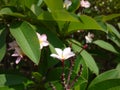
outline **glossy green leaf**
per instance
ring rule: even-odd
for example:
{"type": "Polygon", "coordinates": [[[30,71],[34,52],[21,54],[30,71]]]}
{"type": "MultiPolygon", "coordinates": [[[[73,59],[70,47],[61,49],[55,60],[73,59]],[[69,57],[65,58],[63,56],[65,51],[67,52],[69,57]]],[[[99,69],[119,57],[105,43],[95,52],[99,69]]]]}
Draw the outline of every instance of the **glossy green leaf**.
{"type": "Polygon", "coordinates": [[[36,64],[38,64],[40,59],[40,48],[38,47],[40,47],[39,43],[35,30],[33,30],[33,28],[28,24],[30,23],[24,22],[23,22],[19,25],[16,24],[14,25],[10,28],[11,35],[12,34],[21,48],[24,53],[36,64]]]}
{"type": "Polygon", "coordinates": [[[24,77],[19,75],[7,74],[0,74],[0,90],[21,90],[25,89],[25,88],[24,84],[27,83],[28,79],[24,77]]]}
{"type": "Polygon", "coordinates": [[[2,28],[1,26],[0,31],[0,62],[2,60],[6,52],[6,41],[5,43],[6,39],[6,32],[5,28],[2,28]]]}
{"type": "Polygon", "coordinates": [[[76,52],[80,52],[81,50],[82,50],[82,51],[81,53],[80,54],[84,60],[85,63],[90,70],[97,75],[99,74],[99,70],[97,65],[92,56],[85,50],[83,50],[82,49],[81,47],[81,44],[78,42],[74,40],[70,40],[69,42],[69,40],[67,41],[71,44],[72,42],[72,49],[76,52]]]}
{"type": "Polygon", "coordinates": [[[63,8],[63,1],[61,0],[44,0],[44,1],[47,5],[49,9],[53,12],[54,11],[62,10],[63,8]]]}
{"type": "Polygon", "coordinates": [[[109,43],[102,40],[97,40],[93,42],[93,43],[106,50],[116,53],[118,53],[113,46],[109,43]]]}
{"type": "Polygon", "coordinates": [[[94,79],[91,83],[88,88],[88,90],[107,90],[114,87],[120,86],[120,70],[114,69],[113,70],[107,71],[101,74],[94,79]]]}

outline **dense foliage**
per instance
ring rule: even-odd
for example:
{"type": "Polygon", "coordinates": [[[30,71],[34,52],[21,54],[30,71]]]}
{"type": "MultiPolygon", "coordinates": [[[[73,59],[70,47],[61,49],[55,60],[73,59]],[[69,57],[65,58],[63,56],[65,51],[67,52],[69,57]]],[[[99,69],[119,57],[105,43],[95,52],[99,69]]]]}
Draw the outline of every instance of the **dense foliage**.
{"type": "Polygon", "coordinates": [[[0,0],[0,90],[120,90],[120,43],[120,11],[120,0],[85,0],[51,0],[0,0]]]}

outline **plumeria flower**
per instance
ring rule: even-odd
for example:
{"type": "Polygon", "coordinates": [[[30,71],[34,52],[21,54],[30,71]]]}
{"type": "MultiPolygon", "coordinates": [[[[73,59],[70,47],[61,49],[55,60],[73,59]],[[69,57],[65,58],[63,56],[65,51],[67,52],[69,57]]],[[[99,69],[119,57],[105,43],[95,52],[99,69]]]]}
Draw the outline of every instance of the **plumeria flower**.
{"type": "Polygon", "coordinates": [[[16,47],[14,52],[11,56],[17,57],[16,61],[15,61],[17,65],[19,62],[20,62],[24,55],[24,54],[20,48],[18,47],[16,47]]]}
{"type": "Polygon", "coordinates": [[[71,53],[71,49],[72,48],[68,47],[63,50],[59,48],[55,48],[57,54],[51,54],[50,56],[58,59],[62,61],[62,62],[67,59],[76,55],[72,52],[71,53]]]}
{"type": "Polygon", "coordinates": [[[65,0],[63,5],[63,9],[64,8],[68,9],[71,5],[72,4],[71,0],[65,0]]]}
{"type": "Polygon", "coordinates": [[[90,32],[87,33],[89,34],[85,36],[86,42],[87,43],[91,43],[93,40],[94,36],[95,35],[90,33],[90,32]]]}
{"type": "Polygon", "coordinates": [[[81,7],[88,8],[90,7],[90,2],[89,1],[81,0],[80,3],[81,7]]]}
{"type": "Polygon", "coordinates": [[[49,44],[48,40],[47,42],[47,38],[46,34],[39,35],[41,34],[37,33],[37,36],[39,40],[40,45],[40,49],[42,49],[44,47],[48,46],[49,44]]]}
{"type": "Polygon", "coordinates": [[[14,42],[11,42],[7,45],[9,45],[9,49],[7,50],[15,50],[13,54],[11,56],[17,57],[16,61],[15,61],[17,65],[19,63],[22,58],[23,58],[24,54],[18,45],[16,41],[12,41],[14,42]]]}
{"type": "Polygon", "coordinates": [[[8,44],[9,46],[8,50],[14,50],[16,46],[17,48],[18,46],[18,45],[16,41],[12,41],[14,42],[11,42],[8,44]]]}

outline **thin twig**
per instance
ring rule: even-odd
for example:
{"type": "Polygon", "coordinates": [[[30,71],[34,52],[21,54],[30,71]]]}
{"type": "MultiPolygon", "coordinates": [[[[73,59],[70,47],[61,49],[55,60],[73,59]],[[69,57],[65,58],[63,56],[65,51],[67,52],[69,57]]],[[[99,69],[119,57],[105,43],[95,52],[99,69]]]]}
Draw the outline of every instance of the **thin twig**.
{"type": "Polygon", "coordinates": [[[80,69],[77,75],[72,82],[69,87],[74,87],[72,86],[76,83],[74,82],[78,82],[77,81],[80,76],[82,72],[82,65],[80,65],[80,69]]]}
{"type": "Polygon", "coordinates": [[[70,78],[72,73],[72,69],[74,65],[74,59],[73,57],[70,61],[70,67],[67,80],[67,88],[69,88],[70,78]]]}

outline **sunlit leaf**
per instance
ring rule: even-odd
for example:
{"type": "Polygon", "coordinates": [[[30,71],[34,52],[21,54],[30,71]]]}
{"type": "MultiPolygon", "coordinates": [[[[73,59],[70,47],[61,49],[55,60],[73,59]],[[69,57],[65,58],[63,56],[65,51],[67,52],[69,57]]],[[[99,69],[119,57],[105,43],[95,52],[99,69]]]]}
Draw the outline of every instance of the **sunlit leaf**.
{"type": "Polygon", "coordinates": [[[113,70],[107,71],[101,74],[94,79],[91,83],[88,88],[88,90],[97,90],[95,89],[100,90],[107,90],[114,87],[120,86],[120,70],[114,69],[113,70]]]}

